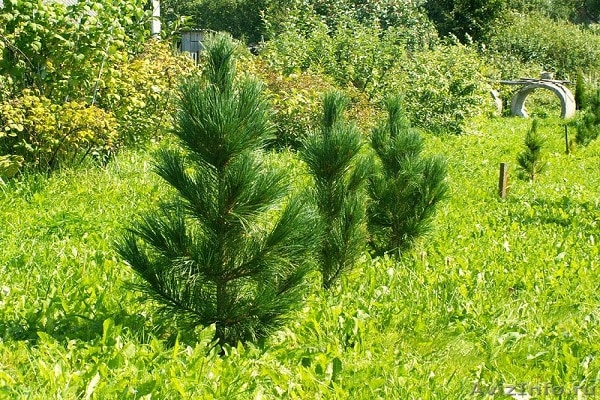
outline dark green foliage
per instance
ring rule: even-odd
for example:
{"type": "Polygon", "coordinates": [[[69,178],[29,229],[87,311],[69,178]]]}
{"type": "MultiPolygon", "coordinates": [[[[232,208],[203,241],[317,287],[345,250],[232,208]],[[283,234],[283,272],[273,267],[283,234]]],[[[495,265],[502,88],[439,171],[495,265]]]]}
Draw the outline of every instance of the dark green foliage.
{"type": "Polygon", "coordinates": [[[320,214],[324,236],[319,254],[323,288],[329,288],[346,271],[352,268],[363,250],[366,239],[365,208],[366,195],[364,191],[364,185],[371,168],[370,162],[360,154],[362,143],[360,131],[352,124],[346,122],[343,115],[347,100],[338,92],[328,92],[324,99],[324,114],[320,131],[308,135],[304,142],[304,148],[300,153],[314,179],[314,199],[320,214]]]}
{"type": "Polygon", "coordinates": [[[448,189],[446,181],[446,162],[439,156],[424,157],[422,153],[423,149],[423,138],[411,128],[409,122],[402,114],[400,97],[391,97],[386,103],[388,115],[387,120],[382,122],[374,129],[372,137],[372,146],[377,156],[380,166],[370,180],[370,192],[372,200],[368,209],[369,229],[374,247],[381,252],[401,251],[409,247],[413,242],[431,229],[432,220],[438,203],[445,198],[448,189]]]}
{"type": "Polygon", "coordinates": [[[585,90],[585,86],[584,77],[580,68],[578,71],[576,83],[575,94],[576,110],[582,110],[586,107],[585,90]]]}
{"type": "Polygon", "coordinates": [[[298,305],[302,297],[302,282],[307,269],[307,258],[317,239],[312,229],[317,216],[296,198],[289,198],[288,177],[284,171],[270,168],[264,163],[261,149],[272,135],[273,127],[269,122],[269,109],[261,94],[261,85],[250,78],[235,82],[234,45],[229,37],[219,34],[207,46],[207,63],[203,79],[190,79],[183,85],[174,134],[178,137],[183,150],[162,150],[156,158],[156,171],[178,194],[176,199],[161,206],[159,211],[146,215],[118,244],[119,253],[144,281],[140,289],[160,304],[162,315],[175,318],[187,328],[216,324],[216,337],[220,343],[234,344],[238,341],[255,340],[266,336],[281,325],[287,313],[298,305]]]}
{"type": "Polygon", "coordinates": [[[600,89],[597,89],[595,94],[588,99],[589,103],[586,108],[582,111],[582,115],[577,124],[577,132],[575,140],[577,144],[587,146],[590,142],[598,137],[600,133],[600,89]]]}
{"type": "Polygon", "coordinates": [[[264,35],[266,30],[262,16],[268,6],[269,0],[194,0],[190,1],[174,0],[163,1],[163,9],[172,9],[173,14],[189,16],[194,26],[215,31],[226,31],[236,38],[243,40],[249,43],[258,43],[264,35]]]}
{"type": "Polygon", "coordinates": [[[517,157],[517,161],[521,171],[521,177],[530,181],[534,181],[538,174],[542,173],[546,167],[546,163],[543,159],[542,149],[546,139],[538,132],[538,120],[534,118],[530,129],[527,133],[524,143],[524,149],[517,157]]]}
{"type": "Polygon", "coordinates": [[[494,22],[499,18],[506,6],[504,0],[426,0],[424,6],[428,15],[435,25],[440,36],[455,35],[461,42],[465,43],[472,40],[476,41],[480,41],[485,38],[494,22]]]}

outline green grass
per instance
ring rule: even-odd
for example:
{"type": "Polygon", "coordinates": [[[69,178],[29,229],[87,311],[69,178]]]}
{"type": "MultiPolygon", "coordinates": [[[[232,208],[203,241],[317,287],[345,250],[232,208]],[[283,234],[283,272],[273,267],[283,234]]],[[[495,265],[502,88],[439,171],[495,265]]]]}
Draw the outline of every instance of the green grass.
{"type": "Polygon", "coordinates": [[[565,155],[563,129],[559,119],[540,120],[540,132],[547,137],[545,157],[549,165],[533,184],[517,179],[516,159],[530,124],[529,120],[501,118],[474,123],[468,135],[427,138],[427,151],[448,157],[451,198],[440,208],[432,234],[399,260],[362,258],[360,266],[331,293],[320,292],[316,275],[304,308],[289,325],[261,347],[249,344],[228,349],[222,358],[211,342],[214,329],[209,327],[178,339],[153,327],[152,308],[126,287],[135,277],[118,259],[111,244],[140,211],[151,209],[168,192],[151,172],[151,151],[127,151],[105,169],[64,170],[47,177],[31,174],[0,188],[0,399],[124,399],[200,399],[204,398],[293,399],[427,399],[486,398],[481,392],[505,384],[523,384],[539,398],[558,398],[548,384],[569,391],[561,398],[574,398],[572,388],[577,385],[592,389],[600,377],[600,284],[597,278],[600,272],[600,141],[565,155]],[[499,163],[509,162],[510,188],[506,200],[496,195],[499,163]]]}

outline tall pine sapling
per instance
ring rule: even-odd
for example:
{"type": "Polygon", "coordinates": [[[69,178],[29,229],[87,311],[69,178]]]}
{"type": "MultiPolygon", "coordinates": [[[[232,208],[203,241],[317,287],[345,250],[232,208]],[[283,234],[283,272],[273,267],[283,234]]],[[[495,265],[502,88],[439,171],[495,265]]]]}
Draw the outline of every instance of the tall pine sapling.
{"type": "Polygon", "coordinates": [[[366,198],[364,187],[371,168],[371,162],[361,154],[362,143],[361,134],[355,125],[345,121],[343,114],[348,101],[340,92],[330,92],[324,96],[324,114],[320,130],[308,135],[304,141],[300,156],[307,164],[315,183],[313,195],[320,215],[321,227],[324,231],[319,257],[323,288],[328,289],[347,271],[354,267],[358,258],[363,251],[366,240],[365,206],[366,198]]]}
{"type": "Polygon", "coordinates": [[[369,185],[371,200],[368,212],[369,230],[373,247],[379,252],[399,252],[411,246],[413,242],[431,229],[432,221],[437,206],[441,200],[445,198],[448,188],[446,181],[446,161],[438,156],[426,157],[422,155],[424,139],[413,129],[401,111],[401,97],[390,97],[386,103],[388,118],[380,123],[373,131],[371,144],[377,156],[378,167],[370,179],[369,185]]]}
{"type": "Polygon", "coordinates": [[[143,280],[139,288],[160,305],[159,312],[169,321],[173,318],[186,328],[216,324],[216,338],[222,345],[263,338],[281,325],[290,311],[299,305],[303,294],[303,284],[310,252],[314,250],[316,239],[313,230],[317,216],[295,198],[290,198],[286,172],[267,167],[263,161],[262,148],[274,132],[269,120],[270,109],[261,94],[261,84],[249,78],[236,80],[234,43],[227,35],[216,35],[207,46],[207,63],[202,77],[187,80],[182,87],[179,107],[174,132],[182,148],[178,150],[161,150],[156,159],[156,172],[177,191],[175,199],[160,206],[158,211],[146,214],[117,244],[118,252],[143,280]]]}
{"type": "Polygon", "coordinates": [[[520,176],[533,182],[538,175],[543,172],[546,166],[546,163],[543,159],[542,149],[546,139],[538,132],[538,120],[534,119],[530,128],[525,138],[523,151],[517,156],[517,161],[522,175],[520,176]]]}

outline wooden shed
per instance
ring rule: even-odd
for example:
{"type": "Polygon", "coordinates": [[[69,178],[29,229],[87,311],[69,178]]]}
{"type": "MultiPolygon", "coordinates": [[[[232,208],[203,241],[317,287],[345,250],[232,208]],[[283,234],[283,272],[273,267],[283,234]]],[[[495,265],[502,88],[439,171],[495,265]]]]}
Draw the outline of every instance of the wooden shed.
{"type": "Polygon", "coordinates": [[[197,29],[188,29],[181,32],[181,52],[189,53],[192,58],[197,62],[198,60],[198,53],[204,50],[203,43],[207,34],[207,30],[197,29]]]}

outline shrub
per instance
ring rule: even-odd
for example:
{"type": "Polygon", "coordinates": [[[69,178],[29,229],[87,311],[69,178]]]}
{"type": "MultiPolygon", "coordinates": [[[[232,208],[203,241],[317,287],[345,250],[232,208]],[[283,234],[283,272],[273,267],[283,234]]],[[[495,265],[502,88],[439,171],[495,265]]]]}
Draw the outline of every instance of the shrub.
{"type": "Polygon", "coordinates": [[[0,34],[4,43],[0,65],[0,75],[12,76],[16,95],[25,88],[34,89],[44,96],[56,103],[72,100],[84,100],[91,104],[99,82],[112,74],[114,62],[125,59],[129,54],[139,52],[139,44],[148,33],[144,9],[145,1],[139,0],[120,3],[107,0],[94,2],[79,1],[75,6],[66,7],[58,2],[45,2],[33,0],[4,1],[4,7],[0,9],[0,34]]]}
{"type": "Polygon", "coordinates": [[[415,39],[401,27],[384,30],[377,26],[367,26],[351,21],[332,32],[323,22],[306,34],[298,30],[289,30],[267,43],[266,47],[261,54],[266,63],[287,75],[309,70],[330,76],[338,87],[352,86],[365,93],[371,98],[381,97],[385,82],[393,72],[393,67],[406,59],[407,49],[413,46],[419,49],[427,48],[436,42],[425,34],[415,39]]]}
{"type": "Polygon", "coordinates": [[[265,18],[271,39],[290,31],[297,30],[305,34],[310,33],[320,22],[324,22],[329,30],[333,32],[341,28],[345,28],[350,24],[377,28],[384,31],[393,27],[402,31],[411,47],[416,48],[436,36],[434,27],[419,6],[418,1],[410,0],[401,1],[391,0],[343,0],[334,2],[322,0],[287,0],[283,1],[271,1],[265,13],[265,18]]]}
{"type": "Polygon", "coordinates": [[[184,55],[175,55],[166,43],[150,39],[144,46],[144,50],[132,59],[115,64],[115,72],[102,81],[96,101],[100,107],[112,111],[119,124],[119,129],[121,140],[129,144],[142,142],[152,138],[156,139],[172,127],[172,116],[175,110],[175,102],[177,95],[177,91],[182,79],[192,74],[196,69],[192,59],[184,55]]]}
{"type": "Polygon", "coordinates": [[[305,140],[300,156],[305,161],[314,180],[313,200],[317,206],[325,233],[319,254],[319,260],[323,287],[328,289],[340,278],[343,273],[353,268],[364,247],[366,239],[365,209],[366,197],[364,191],[364,186],[371,167],[367,159],[361,156],[362,139],[360,131],[352,124],[345,121],[343,114],[347,101],[340,92],[330,92],[325,95],[323,102],[323,118],[320,130],[309,135],[305,140]]]}
{"type": "Polygon", "coordinates": [[[554,72],[557,79],[571,79],[575,77],[579,68],[590,73],[598,72],[598,59],[600,55],[600,36],[579,26],[563,21],[554,20],[537,13],[527,14],[519,14],[513,13],[508,15],[505,21],[497,26],[489,40],[489,48],[505,57],[512,57],[520,63],[535,63],[540,65],[543,70],[554,72]]]}
{"type": "Polygon", "coordinates": [[[458,134],[464,131],[465,123],[470,117],[491,114],[494,110],[494,105],[490,95],[491,85],[491,78],[496,76],[496,71],[488,66],[485,60],[472,48],[458,44],[438,46],[432,50],[417,53],[405,60],[388,73],[383,93],[403,93],[406,115],[415,126],[434,133],[449,133],[458,134]]]}
{"type": "Polygon", "coordinates": [[[491,29],[494,23],[502,14],[505,8],[506,4],[505,0],[426,0],[424,6],[428,15],[434,23],[439,34],[443,36],[455,35],[462,43],[467,43],[472,40],[477,41],[482,41],[491,29]]]}
{"type": "Polygon", "coordinates": [[[105,162],[109,156],[115,152],[118,144],[117,123],[112,115],[95,106],[89,106],[83,102],[71,101],[61,104],[54,104],[46,97],[34,94],[31,90],[24,90],[20,97],[0,103],[0,155],[9,155],[20,156],[26,165],[42,170],[50,170],[65,164],[80,162],[88,156],[92,156],[105,162]]]}
{"type": "Polygon", "coordinates": [[[258,82],[250,79],[235,81],[234,46],[230,38],[220,35],[207,44],[207,60],[203,78],[189,79],[183,87],[174,131],[183,150],[162,150],[156,160],[156,172],[177,191],[177,198],[161,206],[160,211],[146,215],[118,244],[118,252],[143,280],[140,289],[158,302],[163,315],[169,320],[174,318],[188,328],[216,324],[216,337],[221,344],[235,344],[239,341],[256,340],[264,337],[282,324],[288,312],[298,306],[301,299],[303,278],[307,270],[309,255],[316,238],[313,229],[315,221],[309,208],[302,205],[297,197],[286,198],[290,190],[286,171],[269,169],[265,164],[260,151],[274,130],[268,119],[269,111],[258,82]]]}
{"type": "Polygon", "coordinates": [[[267,86],[266,91],[274,112],[272,118],[276,128],[276,137],[273,146],[279,149],[287,147],[298,150],[303,139],[307,135],[308,131],[318,124],[322,109],[322,98],[324,93],[333,89],[334,85],[328,77],[309,71],[298,72],[286,75],[269,66],[259,58],[253,58],[244,66],[261,79],[267,86]]]}
{"type": "Polygon", "coordinates": [[[378,167],[370,179],[369,187],[371,199],[368,210],[369,229],[372,244],[378,252],[399,252],[408,248],[413,242],[431,229],[432,220],[439,202],[444,199],[448,189],[445,179],[446,175],[446,162],[438,156],[426,157],[422,155],[423,147],[423,140],[419,134],[410,127],[410,123],[402,113],[400,97],[392,97],[387,100],[386,105],[388,116],[387,120],[383,121],[374,129],[371,142],[373,149],[377,155],[378,167]]]}

